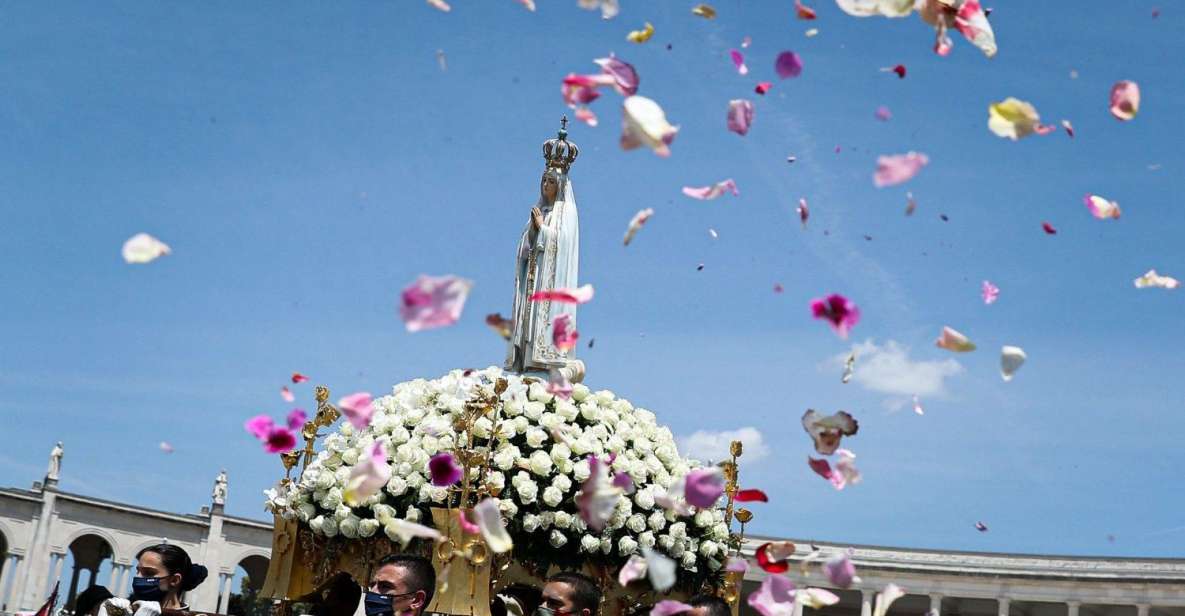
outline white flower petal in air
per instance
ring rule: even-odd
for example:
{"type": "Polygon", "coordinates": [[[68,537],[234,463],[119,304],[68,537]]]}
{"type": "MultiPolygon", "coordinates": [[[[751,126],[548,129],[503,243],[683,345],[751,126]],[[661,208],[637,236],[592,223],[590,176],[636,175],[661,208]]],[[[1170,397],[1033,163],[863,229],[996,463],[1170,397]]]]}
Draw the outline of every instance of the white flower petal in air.
{"type": "Polygon", "coordinates": [[[167,244],[146,233],[138,233],[126,241],[122,248],[122,255],[125,261],[130,264],[148,263],[161,256],[171,254],[171,249],[167,244]]]}
{"type": "Polygon", "coordinates": [[[643,145],[653,150],[657,156],[666,157],[670,155],[669,145],[675,137],[679,127],[669,124],[661,107],[651,99],[636,95],[627,97],[623,103],[623,127],[620,142],[622,150],[631,150],[643,145]]]}
{"type": "Polygon", "coordinates": [[[1005,382],[1012,380],[1014,374],[1028,358],[1022,348],[1014,346],[1003,346],[1001,352],[1001,376],[1005,382]]]}
{"type": "Polygon", "coordinates": [[[1134,284],[1136,288],[1147,288],[1151,287],[1167,289],[1176,289],[1180,284],[1178,280],[1172,277],[1168,276],[1159,275],[1154,268],[1148,271],[1148,272],[1134,280],[1134,284]]]}
{"type": "Polygon", "coordinates": [[[660,592],[664,592],[673,587],[676,581],[676,562],[647,547],[642,547],[642,551],[646,561],[648,576],[653,587],[660,592]]]}
{"type": "Polygon", "coordinates": [[[875,599],[876,603],[873,616],[885,616],[893,602],[905,595],[905,591],[900,587],[892,583],[888,583],[881,592],[877,594],[875,599]]]}
{"type": "Polygon", "coordinates": [[[501,515],[498,498],[486,498],[477,505],[474,510],[481,533],[489,549],[496,554],[508,552],[513,548],[513,542],[505,527],[501,515]]]}
{"type": "Polygon", "coordinates": [[[915,4],[914,0],[835,0],[839,8],[850,15],[862,17],[879,15],[887,17],[906,17],[914,11],[915,4]]]}

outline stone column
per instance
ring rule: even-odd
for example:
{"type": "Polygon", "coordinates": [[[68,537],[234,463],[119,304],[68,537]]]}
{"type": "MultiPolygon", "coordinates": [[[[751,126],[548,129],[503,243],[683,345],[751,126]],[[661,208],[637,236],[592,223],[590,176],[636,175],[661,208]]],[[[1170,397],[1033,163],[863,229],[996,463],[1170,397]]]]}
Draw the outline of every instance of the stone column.
{"type": "Polygon", "coordinates": [[[65,561],[65,554],[53,554],[52,556],[55,558],[52,575],[48,582],[44,591],[42,594],[48,597],[53,590],[54,586],[60,582],[61,576],[65,561]]]}
{"type": "Polygon", "coordinates": [[[82,570],[76,562],[73,567],[73,570],[68,592],[65,596],[65,600],[61,604],[72,607],[73,601],[77,594],[78,584],[82,570]]]}
{"type": "Polygon", "coordinates": [[[935,593],[929,594],[930,600],[930,616],[941,616],[941,608],[943,597],[941,594],[935,593]]]}
{"type": "Polygon", "coordinates": [[[861,616],[872,616],[873,610],[872,602],[874,595],[874,591],[868,590],[861,590],[861,616]]]}
{"type": "MultiPolygon", "coordinates": [[[[222,559],[224,550],[223,524],[224,518],[220,507],[210,513],[208,532],[206,538],[202,540],[199,555],[194,560],[206,566],[211,572],[224,570],[222,559]]],[[[192,611],[214,612],[222,593],[221,583],[217,585],[208,583],[198,586],[192,594],[186,598],[192,611]]],[[[231,563],[232,570],[237,563],[231,563]]]]}
{"type": "Polygon", "coordinates": [[[1142,603],[1137,605],[1137,616],[1149,616],[1150,609],[1150,605],[1142,603]]]}
{"type": "Polygon", "coordinates": [[[126,597],[130,594],[128,588],[133,572],[131,565],[121,565],[120,570],[115,587],[108,589],[117,597],[126,597]]]}
{"type": "Polygon", "coordinates": [[[35,610],[41,606],[47,597],[42,591],[46,586],[47,575],[51,570],[52,557],[49,552],[48,538],[53,521],[56,502],[56,491],[48,487],[41,492],[42,505],[35,523],[35,528],[25,549],[26,559],[23,573],[15,579],[15,588],[9,611],[26,611],[35,610]]]}
{"type": "Polygon", "coordinates": [[[999,616],[1009,616],[1010,608],[1010,598],[998,598],[998,612],[999,616]]]}
{"type": "Polygon", "coordinates": [[[230,597],[232,590],[233,576],[229,574],[220,574],[219,583],[219,596],[218,611],[223,614],[227,613],[230,597]]]}
{"type": "Polygon", "coordinates": [[[1079,610],[1081,603],[1078,601],[1066,601],[1067,609],[1067,616],[1079,616],[1079,610]]]}
{"type": "Polygon", "coordinates": [[[13,570],[15,569],[17,556],[5,553],[3,559],[3,564],[0,570],[0,612],[6,611],[7,597],[7,588],[10,580],[13,576],[13,570]]]}

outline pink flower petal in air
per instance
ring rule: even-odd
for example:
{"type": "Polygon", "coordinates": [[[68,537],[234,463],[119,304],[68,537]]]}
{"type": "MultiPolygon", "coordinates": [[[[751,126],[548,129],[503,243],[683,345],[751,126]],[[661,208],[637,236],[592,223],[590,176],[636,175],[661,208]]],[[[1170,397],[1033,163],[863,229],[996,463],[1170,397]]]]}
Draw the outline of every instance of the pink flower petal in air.
{"type": "Polygon", "coordinates": [[[602,74],[609,76],[612,80],[610,84],[618,93],[624,96],[633,96],[637,91],[640,81],[636,71],[632,65],[612,55],[608,57],[593,60],[602,68],[602,74]]]}
{"type": "Polygon", "coordinates": [[[1048,222],[1042,222],[1042,227],[1045,233],[1049,235],[1056,235],[1057,231],[1055,227],[1050,223],[1048,222]]]}
{"type": "Polygon", "coordinates": [[[848,589],[857,578],[855,567],[846,553],[842,553],[823,563],[822,568],[830,583],[834,586],[843,589],[848,589]]]}
{"type": "Polygon", "coordinates": [[[954,26],[965,38],[982,51],[989,58],[994,56],[998,52],[992,28],[986,14],[977,0],[965,0],[957,11],[954,20],[954,26]]]}
{"type": "Polygon", "coordinates": [[[1098,219],[1120,219],[1121,211],[1117,202],[1111,201],[1097,195],[1087,194],[1084,198],[1084,203],[1090,212],[1092,216],[1098,219]]]}
{"type": "Polygon", "coordinates": [[[455,458],[451,453],[445,452],[441,452],[431,457],[428,462],[428,467],[432,485],[439,487],[444,487],[451,486],[459,482],[462,478],[463,469],[457,462],[455,458]]]}
{"type": "Polygon", "coordinates": [[[569,399],[573,390],[573,385],[569,380],[562,370],[552,368],[549,372],[549,377],[547,387],[547,392],[565,400],[569,399]]]}
{"type": "Polygon", "coordinates": [[[572,322],[572,315],[564,313],[557,316],[553,323],[553,342],[557,348],[562,351],[568,351],[575,347],[579,337],[579,334],[572,322]]]}
{"type": "Polygon", "coordinates": [[[294,402],[295,398],[294,394],[291,392],[287,386],[283,386],[280,392],[281,397],[284,401],[289,403],[294,402]]]}
{"type": "Polygon", "coordinates": [[[651,99],[635,95],[626,98],[623,104],[623,122],[620,146],[623,150],[630,150],[643,146],[650,148],[659,157],[670,157],[670,145],[678,131],[678,127],[669,124],[661,107],[651,99]]]}
{"type": "Polygon", "coordinates": [[[1123,121],[1130,121],[1137,115],[1140,103],[1140,91],[1137,82],[1124,80],[1113,85],[1110,94],[1110,112],[1117,119],[1123,121]]]}
{"type": "Polygon", "coordinates": [[[594,112],[587,107],[578,107],[574,113],[575,118],[585,123],[590,127],[594,127],[598,125],[598,119],[594,112]]]}
{"type": "Polygon", "coordinates": [[[352,469],[343,494],[343,501],[350,506],[356,506],[377,493],[387,484],[391,477],[392,471],[387,455],[386,447],[383,441],[374,441],[359,461],[352,469]]]}
{"type": "Polygon", "coordinates": [[[653,208],[645,208],[637,212],[631,219],[629,223],[623,239],[623,244],[628,246],[638,232],[654,213],[653,208]]]}
{"type": "Polygon", "coordinates": [[[839,294],[832,294],[823,298],[817,298],[811,301],[810,308],[814,319],[825,319],[840,338],[846,339],[851,329],[859,322],[860,312],[856,305],[850,300],[839,294]]]}
{"type": "Polygon", "coordinates": [[[570,288],[561,288],[537,291],[529,297],[530,301],[550,301],[559,303],[578,304],[582,304],[586,303],[592,299],[594,294],[594,287],[590,284],[586,284],[574,289],[570,288]]]}
{"type": "Polygon", "coordinates": [[[783,79],[799,77],[803,69],[803,64],[801,58],[794,51],[784,51],[777,56],[775,63],[775,70],[779,77],[783,79]]]}
{"type": "Polygon", "coordinates": [[[341,398],[337,404],[337,409],[343,413],[354,428],[360,430],[369,426],[373,413],[373,400],[371,394],[367,392],[359,392],[341,398]]]}
{"type": "Polygon", "coordinates": [[[146,233],[138,233],[126,241],[123,245],[121,253],[125,261],[130,264],[141,264],[150,262],[161,256],[171,254],[171,249],[167,244],[146,233]]]}
{"type": "Polygon", "coordinates": [[[451,6],[444,0],[427,0],[427,4],[443,12],[447,12],[451,11],[451,6]]]}
{"type": "Polygon", "coordinates": [[[944,326],[940,336],[936,341],[936,346],[954,352],[969,352],[976,349],[976,345],[969,340],[965,335],[948,326],[944,326]]]}
{"type": "Polygon", "coordinates": [[[646,574],[646,562],[645,558],[636,554],[631,556],[618,572],[618,581],[621,586],[625,587],[632,582],[643,578],[646,574]]]}
{"type": "Polygon", "coordinates": [[[703,509],[712,507],[724,492],[725,482],[723,475],[719,468],[711,467],[712,468],[693,469],[686,476],[684,488],[685,499],[691,505],[703,509]]]}
{"type": "Polygon", "coordinates": [[[914,412],[918,415],[924,415],[924,410],[922,405],[917,395],[913,395],[912,399],[914,412]]]}
{"type": "Polygon", "coordinates": [[[768,502],[769,500],[767,495],[761,489],[743,489],[738,491],[735,497],[735,502],[768,502]]]}
{"type": "Polygon", "coordinates": [[[624,472],[614,473],[612,480],[612,485],[620,489],[627,494],[631,494],[635,492],[635,487],[632,477],[627,473],[624,472]]]}
{"type": "Polygon", "coordinates": [[[602,531],[615,510],[623,494],[622,490],[614,486],[608,476],[609,464],[594,456],[588,456],[590,472],[589,477],[584,481],[575,499],[581,519],[594,531],[598,532],[602,531]]]}
{"type": "Polygon", "coordinates": [[[747,599],[748,605],[763,616],[789,616],[795,612],[794,605],[795,601],[794,584],[787,577],[779,575],[767,575],[758,589],[750,594],[747,599]]]}
{"type": "Polygon", "coordinates": [[[248,420],[244,425],[246,431],[259,440],[265,440],[269,432],[274,426],[274,422],[272,418],[266,415],[258,415],[248,420]]]}
{"type": "Polygon", "coordinates": [[[978,521],[974,524],[977,531],[984,532],[988,532],[988,527],[982,521],[978,521]]]}
{"type": "Polygon", "coordinates": [[[892,114],[890,110],[886,107],[882,105],[877,108],[874,113],[875,118],[881,121],[888,121],[892,118],[892,114]]]}
{"type": "Polygon", "coordinates": [[[743,136],[747,134],[750,128],[754,115],[754,108],[750,101],[743,99],[735,99],[730,101],[727,116],[727,128],[731,131],[743,136]]]}
{"type": "Polygon", "coordinates": [[[754,89],[754,92],[760,95],[765,95],[772,87],[773,83],[768,81],[758,82],[754,89]]]}
{"type": "Polygon", "coordinates": [[[728,192],[736,196],[740,195],[735,181],[730,178],[716,183],[714,185],[702,187],[683,187],[682,191],[684,195],[695,199],[704,200],[712,200],[728,192]]]}
{"type": "Polygon", "coordinates": [[[817,16],[816,12],[811,8],[804,5],[801,0],[795,0],[796,18],[802,20],[815,20],[817,16]]]}
{"type": "MultiPolygon", "coordinates": [[[[816,452],[825,455],[834,454],[841,443],[842,437],[855,435],[860,427],[858,423],[847,411],[841,411],[829,416],[824,415],[812,409],[808,409],[801,420],[804,429],[812,439],[816,452]]],[[[816,467],[812,463],[812,468],[816,467]]]]}
{"type": "Polygon", "coordinates": [[[674,600],[664,599],[655,604],[649,613],[649,616],[671,616],[688,612],[694,609],[693,606],[674,600]]]}
{"type": "Polygon", "coordinates": [[[307,420],[307,414],[303,409],[295,408],[286,416],[286,422],[287,426],[290,430],[297,431],[301,430],[301,429],[307,420]]]}
{"type": "Polygon", "coordinates": [[[914,177],[929,161],[928,157],[924,154],[911,151],[905,154],[879,156],[877,162],[877,168],[874,174],[874,184],[879,188],[903,183],[914,177]]]}
{"type": "Polygon", "coordinates": [[[749,570],[748,561],[742,557],[729,557],[725,563],[723,568],[725,571],[737,573],[745,573],[749,570]]]}
{"type": "Polygon", "coordinates": [[[469,520],[469,517],[464,509],[458,509],[458,523],[460,528],[464,534],[475,535],[480,534],[481,530],[479,525],[469,520]]]}
{"type": "Polygon", "coordinates": [[[295,434],[290,430],[284,427],[274,427],[268,431],[264,441],[264,449],[269,453],[285,453],[294,449],[296,445],[296,441],[295,434]]]}
{"type": "Polygon", "coordinates": [[[401,292],[400,315],[408,332],[415,332],[452,325],[459,319],[473,284],[470,280],[451,275],[439,277],[422,275],[401,292]]]}
{"type": "Polygon", "coordinates": [[[989,281],[984,280],[982,284],[982,298],[985,305],[993,304],[997,300],[999,293],[999,288],[989,281]]]}
{"type": "Polygon", "coordinates": [[[174,447],[169,443],[165,441],[159,442],[159,447],[162,452],[166,454],[174,453],[174,447]]]}
{"type": "Polygon", "coordinates": [[[805,229],[810,215],[808,204],[805,198],[800,198],[796,210],[801,222],[803,229],[805,229]]]}
{"type": "Polygon", "coordinates": [[[294,372],[291,377],[292,384],[297,384],[305,382],[309,380],[308,377],[298,372],[294,372]]]}
{"type": "Polygon", "coordinates": [[[483,538],[491,551],[496,554],[508,552],[513,548],[513,541],[506,529],[501,515],[498,498],[485,498],[474,509],[483,538]]]}
{"type": "Polygon", "coordinates": [[[739,50],[733,49],[730,52],[730,56],[737,70],[740,75],[747,75],[749,71],[748,67],[744,64],[744,55],[739,50]]]}

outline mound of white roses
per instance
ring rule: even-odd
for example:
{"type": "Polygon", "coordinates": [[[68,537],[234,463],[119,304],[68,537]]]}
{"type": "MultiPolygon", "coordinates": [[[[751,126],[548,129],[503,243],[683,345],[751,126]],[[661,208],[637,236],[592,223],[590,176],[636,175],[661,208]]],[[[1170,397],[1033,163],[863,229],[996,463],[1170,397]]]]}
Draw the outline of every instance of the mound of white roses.
{"type": "Polygon", "coordinates": [[[295,517],[321,536],[350,539],[370,537],[381,531],[398,542],[396,518],[430,524],[429,508],[444,505],[450,490],[432,485],[428,468],[429,457],[467,443],[467,434],[454,432],[454,420],[477,391],[493,395],[496,379],[505,378],[509,385],[501,395],[497,435],[490,417],[478,418],[472,430],[478,444],[494,443],[492,462],[485,481],[496,493],[518,557],[545,564],[589,560],[619,565],[645,545],[674,559],[686,570],[706,574],[718,570],[724,561],[729,532],[720,509],[694,510],[682,517],[655,504],[698,462],[680,458],[670,429],[659,425],[654,414],[606,391],[594,391],[579,383],[566,401],[548,392],[545,381],[524,382],[524,378],[493,367],[478,371],[454,371],[436,380],[417,379],[396,385],[390,395],[375,399],[371,425],[358,431],[347,422],[325,439],[323,449],[308,466],[298,483],[288,492],[268,491],[268,508],[289,518],[295,517]],[[581,518],[574,498],[590,473],[588,457],[594,455],[603,461],[612,458],[611,470],[631,476],[636,490],[622,495],[603,532],[593,532],[581,518]],[[393,473],[385,488],[352,508],[342,498],[352,468],[375,440],[384,441],[393,473]]]}

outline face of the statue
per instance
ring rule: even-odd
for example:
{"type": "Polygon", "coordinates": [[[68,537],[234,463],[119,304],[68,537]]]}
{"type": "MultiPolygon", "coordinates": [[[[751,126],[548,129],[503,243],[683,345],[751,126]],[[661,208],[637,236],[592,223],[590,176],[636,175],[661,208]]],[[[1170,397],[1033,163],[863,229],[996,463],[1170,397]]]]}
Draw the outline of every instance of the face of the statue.
{"type": "Polygon", "coordinates": [[[549,203],[554,202],[558,193],[558,181],[554,176],[546,172],[541,179],[541,194],[545,201],[549,203]]]}

